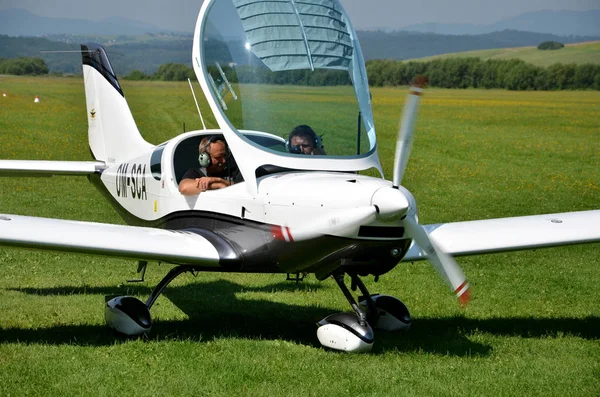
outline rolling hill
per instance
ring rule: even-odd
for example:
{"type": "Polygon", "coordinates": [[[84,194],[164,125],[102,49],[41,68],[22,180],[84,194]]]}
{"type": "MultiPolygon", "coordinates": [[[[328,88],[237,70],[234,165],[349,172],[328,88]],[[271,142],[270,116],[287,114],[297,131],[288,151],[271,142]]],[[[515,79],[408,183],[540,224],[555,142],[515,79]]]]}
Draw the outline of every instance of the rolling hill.
{"type": "Polygon", "coordinates": [[[551,50],[542,51],[533,46],[492,49],[459,52],[412,59],[418,61],[428,61],[436,59],[455,58],[466,58],[470,57],[479,58],[483,60],[492,59],[520,59],[533,65],[546,67],[556,63],[571,64],[583,64],[587,63],[600,64],[600,41],[595,41],[581,43],[567,44],[560,50],[551,50]]]}
{"type": "MultiPolygon", "coordinates": [[[[443,35],[428,33],[400,32],[382,32],[358,31],[365,60],[380,59],[406,60],[411,59],[428,60],[435,56],[442,57],[480,57],[484,59],[496,59],[519,58],[536,65],[545,66],[554,63],[600,63],[600,38],[565,37],[529,32],[505,31],[476,36],[462,35],[443,35]],[[534,47],[542,42],[551,40],[565,43],[567,47],[556,51],[539,51],[534,47]]],[[[191,66],[192,37],[178,34],[146,34],[123,36],[86,36],[64,35],[47,37],[13,37],[0,35],[0,58],[31,57],[42,57],[52,72],[81,74],[81,58],[77,51],[80,43],[94,41],[105,45],[117,74],[126,75],[136,68],[148,74],[154,73],[160,65],[168,63],[179,63],[191,66]],[[59,51],[53,53],[47,51],[59,51]]]]}

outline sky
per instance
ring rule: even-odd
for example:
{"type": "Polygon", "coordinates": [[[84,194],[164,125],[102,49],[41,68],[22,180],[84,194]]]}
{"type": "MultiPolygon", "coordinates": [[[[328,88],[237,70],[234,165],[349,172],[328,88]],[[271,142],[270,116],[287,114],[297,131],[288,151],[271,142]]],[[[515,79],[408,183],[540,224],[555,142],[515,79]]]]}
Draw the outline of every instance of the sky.
{"type": "MultiPolygon", "coordinates": [[[[580,10],[600,9],[600,0],[414,0],[410,1],[400,0],[341,0],[349,15],[355,28],[359,29],[374,28],[390,28],[395,29],[414,24],[431,22],[451,23],[489,24],[530,11],[547,10],[580,10]]],[[[13,8],[23,8],[40,16],[91,19],[100,19],[117,16],[145,22],[167,30],[186,31],[193,31],[198,11],[201,4],[201,0],[104,0],[100,2],[89,0],[0,0],[0,9],[13,8]]]]}

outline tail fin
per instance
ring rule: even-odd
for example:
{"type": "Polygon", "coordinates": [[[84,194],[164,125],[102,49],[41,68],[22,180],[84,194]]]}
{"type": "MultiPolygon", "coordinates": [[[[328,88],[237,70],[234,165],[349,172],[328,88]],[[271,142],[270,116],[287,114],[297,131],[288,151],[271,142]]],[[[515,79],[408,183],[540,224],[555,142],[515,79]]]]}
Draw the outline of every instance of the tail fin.
{"type": "Polygon", "coordinates": [[[103,47],[95,43],[90,43],[85,45],[81,45],[83,70],[88,119],[88,132],[90,148],[95,159],[103,161],[109,164],[128,160],[154,147],[144,140],[140,134],[124,96],[123,92],[103,47]]]}

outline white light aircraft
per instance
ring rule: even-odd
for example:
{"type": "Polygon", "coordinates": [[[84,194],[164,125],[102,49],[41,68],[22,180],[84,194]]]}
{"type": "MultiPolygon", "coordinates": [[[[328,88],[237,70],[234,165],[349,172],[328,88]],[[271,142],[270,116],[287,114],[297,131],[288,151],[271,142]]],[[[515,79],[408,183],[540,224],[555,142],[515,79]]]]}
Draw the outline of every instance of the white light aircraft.
{"type": "Polygon", "coordinates": [[[195,30],[192,59],[195,73],[220,128],[187,132],[157,146],[145,142],[137,128],[120,85],[103,48],[96,44],[81,45],[91,153],[96,160],[79,162],[0,160],[0,175],[18,176],[83,175],[102,192],[130,226],[8,215],[0,215],[0,244],[4,245],[135,258],[143,271],[149,260],[175,264],[144,303],[129,295],[108,301],[105,310],[107,325],[130,336],[148,332],[152,326],[150,308],[168,284],[181,273],[198,271],[315,274],[318,279],[334,278],[355,312],[333,314],[318,322],[317,336],[322,346],[345,351],[365,351],[373,347],[374,329],[399,330],[411,326],[409,311],[399,299],[386,295],[370,295],[360,278],[370,275],[378,277],[392,270],[400,261],[430,260],[463,304],[469,299],[469,284],[452,256],[477,254],[600,241],[600,210],[430,225],[418,224],[416,199],[400,184],[411,151],[413,127],[422,87],[411,87],[398,136],[392,182],[384,179],[379,158],[368,83],[362,53],[354,30],[339,0],[251,0],[205,0],[202,5],[195,30]],[[222,189],[205,191],[195,196],[183,196],[177,187],[186,170],[199,167],[198,144],[205,137],[225,140],[230,154],[229,169],[242,174],[244,180],[222,189]],[[315,155],[305,155],[291,140],[289,132],[298,125],[309,125],[314,132],[309,144],[325,150],[315,155]],[[311,84],[311,100],[300,110],[286,105],[286,97],[304,94],[300,86],[311,84]],[[357,303],[345,282],[346,274],[364,297],[357,303]],[[314,92],[323,93],[324,102],[314,101],[314,92]],[[359,174],[374,169],[381,177],[359,174]],[[297,83],[293,85],[276,84],[283,80],[297,83]]]}

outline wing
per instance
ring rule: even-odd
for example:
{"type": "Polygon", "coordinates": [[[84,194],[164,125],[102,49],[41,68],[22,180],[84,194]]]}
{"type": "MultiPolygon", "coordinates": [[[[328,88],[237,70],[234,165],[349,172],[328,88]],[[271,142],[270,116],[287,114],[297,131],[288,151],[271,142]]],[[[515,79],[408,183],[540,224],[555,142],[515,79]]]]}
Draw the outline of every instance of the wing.
{"type": "Polygon", "coordinates": [[[65,251],[134,258],[144,260],[153,260],[210,267],[218,267],[225,263],[235,263],[239,258],[229,243],[219,236],[209,231],[197,229],[186,231],[179,231],[141,227],[64,220],[13,215],[0,215],[0,245],[65,251]]]}
{"type": "MultiPolygon", "coordinates": [[[[515,250],[521,250],[554,246],[581,243],[600,242],[600,210],[586,211],[506,218],[439,224],[424,226],[432,238],[446,253],[456,256],[482,254],[515,250]]],[[[427,259],[418,244],[414,242],[402,261],[413,261],[427,259]]]]}
{"type": "Polygon", "coordinates": [[[42,176],[65,175],[87,175],[102,171],[105,167],[105,163],[97,161],[54,161],[32,160],[0,160],[0,176],[42,176]]]}

